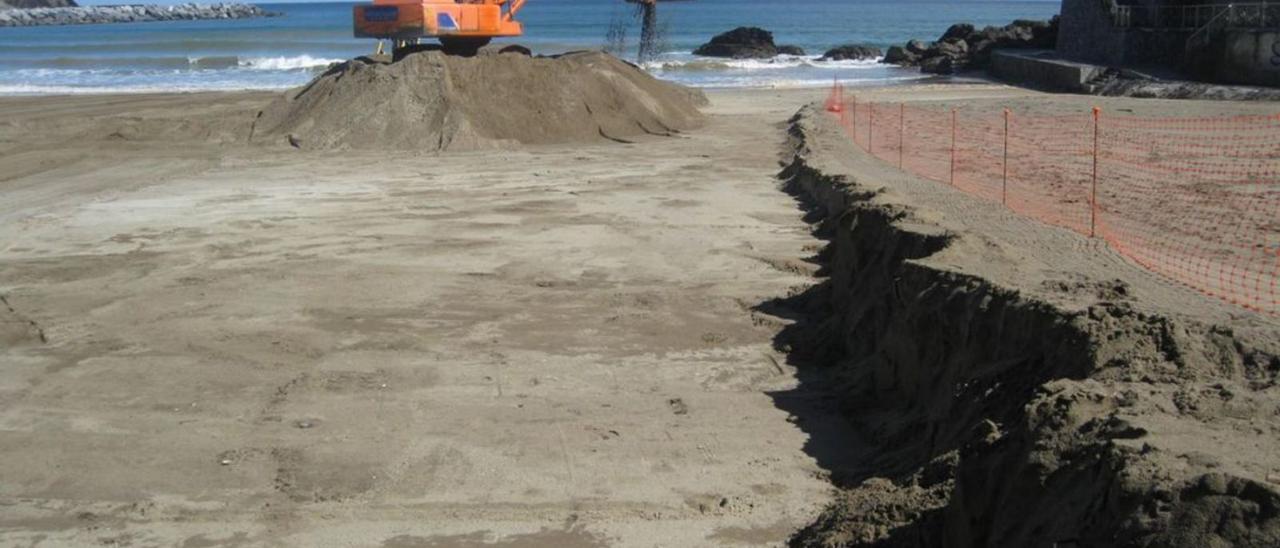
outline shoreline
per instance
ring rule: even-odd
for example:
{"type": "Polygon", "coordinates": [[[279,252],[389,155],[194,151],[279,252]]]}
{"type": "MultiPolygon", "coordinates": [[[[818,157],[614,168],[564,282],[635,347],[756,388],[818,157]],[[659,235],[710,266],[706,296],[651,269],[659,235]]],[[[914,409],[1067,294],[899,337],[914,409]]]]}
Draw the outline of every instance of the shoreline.
{"type": "MultiPolygon", "coordinates": [[[[19,97],[66,97],[176,95],[258,93],[279,93],[305,86],[305,82],[296,85],[276,87],[211,89],[127,89],[87,88],[83,91],[0,91],[0,99],[19,97]]],[[[862,81],[851,78],[839,80],[846,90],[875,90],[883,88],[895,88],[925,85],[970,85],[991,84],[1008,85],[987,77],[976,75],[944,76],[927,75],[917,78],[911,78],[862,81]]],[[[691,86],[675,80],[655,76],[659,79],[706,92],[820,90],[830,90],[831,82],[794,85],[724,86],[691,86]]]]}

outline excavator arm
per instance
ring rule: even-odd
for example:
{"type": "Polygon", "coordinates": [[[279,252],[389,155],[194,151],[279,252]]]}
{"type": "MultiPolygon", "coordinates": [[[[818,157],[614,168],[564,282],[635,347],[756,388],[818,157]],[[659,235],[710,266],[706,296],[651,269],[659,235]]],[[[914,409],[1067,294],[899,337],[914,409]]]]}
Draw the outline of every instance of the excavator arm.
{"type": "Polygon", "coordinates": [[[511,0],[508,8],[504,16],[505,20],[509,21],[513,21],[515,16],[524,5],[527,0],[511,0]]]}

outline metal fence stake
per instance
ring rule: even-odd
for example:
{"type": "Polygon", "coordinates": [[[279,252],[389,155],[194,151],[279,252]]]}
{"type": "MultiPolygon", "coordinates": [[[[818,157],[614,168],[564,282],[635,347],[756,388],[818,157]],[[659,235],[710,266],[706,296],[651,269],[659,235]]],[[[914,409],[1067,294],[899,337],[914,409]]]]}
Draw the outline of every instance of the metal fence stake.
{"type": "Polygon", "coordinates": [[[951,158],[950,165],[950,184],[955,187],[956,154],[956,127],[957,109],[952,107],[951,114],[951,147],[950,154],[951,158]]]}
{"type": "Polygon", "coordinates": [[[905,133],[905,104],[900,102],[900,119],[899,150],[898,165],[899,169],[903,169],[904,131],[905,133]]]}
{"type": "Polygon", "coordinates": [[[1096,229],[1098,210],[1097,192],[1098,178],[1098,161],[1099,121],[1101,109],[1095,106],[1092,111],[1093,123],[1093,148],[1092,155],[1093,161],[1090,204],[1091,204],[1090,219],[1090,237],[1096,237],[1096,229]]]}
{"type": "Polygon", "coordinates": [[[855,94],[852,99],[852,131],[853,139],[856,146],[857,142],[857,138],[858,134],[857,129],[857,122],[858,118],[857,113],[857,98],[855,94]]]}
{"type": "Polygon", "coordinates": [[[1002,205],[1007,206],[1008,161],[1009,128],[1010,114],[1010,110],[1006,108],[1004,111],[1004,137],[1003,142],[1002,183],[1002,205]]]}

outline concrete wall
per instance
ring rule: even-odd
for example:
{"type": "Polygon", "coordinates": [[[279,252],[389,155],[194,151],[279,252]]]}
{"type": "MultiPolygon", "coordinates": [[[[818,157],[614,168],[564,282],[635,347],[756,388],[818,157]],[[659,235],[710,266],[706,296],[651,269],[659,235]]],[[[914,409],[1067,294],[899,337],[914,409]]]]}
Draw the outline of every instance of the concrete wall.
{"type": "Polygon", "coordinates": [[[1105,64],[1121,64],[1124,60],[1124,30],[1115,28],[1104,5],[1104,0],[1063,0],[1061,10],[1058,36],[1057,51],[1064,57],[1081,61],[1105,64]]]}
{"type": "Polygon", "coordinates": [[[1006,49],[993,51],[989,70],[995,76],[1007,82],[1017,83],[1039,88],[1069,92],[1086,92],[1086,83],[1103,71],[1103,67],[1062,60],[1051,51],[1039,50],[1010,50],[1006,49]]]}
{"type": "MultiPolygon", "coordinates": [[[[1060,55],[1069,59],[1112,66],[1131,65],[1155,65],[1176,66],[1180,64],[1188,33],[1175,31],[1115,27],[1106,5],[1106,0],[1063,0],[1057,48],[1060,55]]],[[[1168,3],[1159,1],[1145,0],[1137,5],[1152,5],[1168,3]]]]}
{"type": "Polygon", "coordinates": [[[1213,75],[1215,80],[1228,83],[1253,85],[1280,86],[1280,30],[1270,29],[1251,31],[1235,31],[1226,33],[1219,43],[1212,46],[1209,52],[1209,58],[1216,70],[1213,75]]]}

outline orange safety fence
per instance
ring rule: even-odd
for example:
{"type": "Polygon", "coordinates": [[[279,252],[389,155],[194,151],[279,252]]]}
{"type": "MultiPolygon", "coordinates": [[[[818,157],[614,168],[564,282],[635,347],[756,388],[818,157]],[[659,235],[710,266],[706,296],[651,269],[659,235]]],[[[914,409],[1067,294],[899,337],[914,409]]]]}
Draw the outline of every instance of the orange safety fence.
{"type": "Polygon", "coordinates": [[[857,147],[912,174],[944,183],[1029,217],[1106,241],[1114,250],[1147,269],[1203,293],[1265,314],[1280,315],[1280,128],[1280,114],[1194,118],[1151,118],[1111,115],[1096,109],[1074,115],[1038,116],[1015,115],[1008,110],[994,113],[859,100],[856,96],[846,98],[837,83],[825,102],[857,147]]]}

